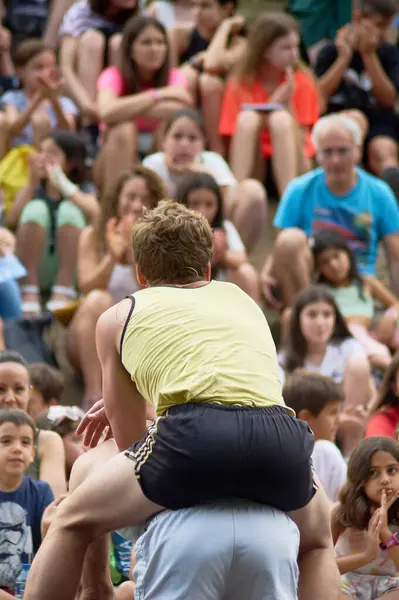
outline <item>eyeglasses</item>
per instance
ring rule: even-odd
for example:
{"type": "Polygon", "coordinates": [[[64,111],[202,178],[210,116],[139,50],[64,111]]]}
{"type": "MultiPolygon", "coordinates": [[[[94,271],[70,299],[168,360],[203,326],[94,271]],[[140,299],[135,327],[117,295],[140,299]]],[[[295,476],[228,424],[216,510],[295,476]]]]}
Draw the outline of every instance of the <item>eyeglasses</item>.
{"type": "Polygon", "coordinates": [[[354,148],[346,146],[348,147],[343,146],[345,147],[329,148],[324,148],[318,151],[318,154],[322,157],[326,159],[327,159],[331,158],[335,153],[339,158],[344,158],[348,156],[353,150],[353,149],[354,148]]]}

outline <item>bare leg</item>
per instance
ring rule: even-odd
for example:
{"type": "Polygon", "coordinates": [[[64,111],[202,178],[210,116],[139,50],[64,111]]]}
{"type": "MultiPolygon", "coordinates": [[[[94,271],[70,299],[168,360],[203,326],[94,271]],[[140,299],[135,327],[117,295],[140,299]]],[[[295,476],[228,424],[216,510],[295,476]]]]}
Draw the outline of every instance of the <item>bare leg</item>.
{"type": "Polygon", "coordinates": [[[37,112],[32,115],[31,119],[31,123],[33,131],[33,141],[34,145],[38,148],[43,140],[47,137],[52,130],[52,126],[50,120],[46,114],[42,112],[37,112]]]}
{"type": "Polygon", "coordinates": [[[78,61],[77,68],[77,73],[80,80],[84,86],[91,100],[95,102],[97,93],[97,80],[103,68],[104,64],[105,37],[101,32],[91,29],[86,31],[80,36],[79,43],[78,61]]]}
{"type": "Polygon", "coordinates": [[[271,113],[267,120],[273,147],[272,160],[272,167],[275,180],[278,191],[281,196],[290,182],[298,175],[297,146],[296,134],[294,129],[296,124],[292,115],[287,110],[279,110],[271,113]]]}
{"type": "Polygon", "coordinates": [[[378,136],[370,140],[368,147],[368,159],[370,170],[378,176],[381,176],[384,170],[390,167],[399,167],[398,154],[398,145],[394,139],[384,136],[378,136]]]}
{"type": "Polygon", "coordinates": [[[229,217],[236,227],[246,248],[250,252],[258,241],[263,229],[267,216],[267,193],[265,188],[262,183],[253,179],[245,179],[229,191],[227,200],[230,210],[229,217]]]}
{"type": "Polygon", "coordinates": [[[116,600],[134,600],[134,585],[133,581],[128,581],[119,586],[116,592],[116,600]]]}
{"type": "Polygon", "coordinates": [[[102,391],[102,372],[96,349],[95,332],[97,321],[103,312],[112,306],[114,302],[112,298],[108,292],[100,290],[93,290],[86,297],[77,311],[68,329],[67,336],[67,352],[72,364],[76,366],[81,372],[83,376],[85,387],[85,399],[98,397],[102,391]]]}
{"type": "Polygon", "coordinates": [[[386,593],[388,594],[383,594],[383,596],[379,597],[379,599],[377,600],[399,600],[399,591],[397,590],[394,591],[386,593]]]}
{"type": "Polygon", "coordinates": [[[230,162],[233,174],[239,182],[253,176],[256,162],[256,156],[259,151],[259,137],[263,122],[262,116],[258,113],[254,111],[241,111],[237,119],[236,130],[231,142],[230,153],[230,162]]]}
{"type": "Polygon", "coordinates": [[[254,267],[249,263],[245,263],[237,269],[228,269],[228,281],[235,284],[250,296],[253,300],[259,304],[261,300],[260,285],[259,277],[254,267]]]}
{"type": "Polygon", "coordinates": [[[277,237],[274,250],[274,267],[271,275],[275,277],[282,287],[284,306],[291,306],[297,294],[310,284],[313,265],[313,260],[311,252],[309,248],[307,238],[304,232],[296,228],[289,228],[280,232],[277,237]]]}
{"type": "Polygon", "coordinates": [[[225,146],[219,133],[218,129],[223,98],[224,87],[224,83],[221,78],[204,73],[199,77],[200,100],[204,121],[206,136],[210,150],[218,153],[223,156],[225,153],[225,146]]]}
{"type": "Polygon", "coordinates": [[[130,122],[126,122],[114,126],[107,132],[104,144],[94,165],[94,177],[96,185],[103,192],[110,188],[118,177],[122,172],[129,169],[134,165],[137,155],[137,141],[138,137],[137,130],[134,124],[130,122]]]}
{"type": "MultiPolygon", "coordinates": [[[[367,406],[371,400],[370,373],[370,367],[367,358],[360,356],[354,356],[347,359],[343,382],[344,400],[344,409],[351,409],[357,406],[367,406]]],[[[352,451],[361,440],[365,432],[360,427],[357,431],[353,429],[342,432],[342,449],[344,456],[349,456],[352,451]]]]}
{"type": "Polygon", "coordinates": [[[122,34],[115,34],[109,39],[108,46],[108,65],[118,66],[119,62],[119,54],[120,46],[122,38],[122,34]]]}
{"type": "Polygon", "coordinates": [[[320,484],[319,489],[309,504],[300,510],[288,513],[300,530],[300,544],[298,561],[300,573],[299,582],[299,600],[340,600],[340,577],[336,562],[330,527],[330,504],[320,484]]]}
{"type": "Polygon", "coordinates": [[[142,523],[163,508],[149,501],[143,494],[134,473],[134,463],[122,453],[105,463],[102,468],[91,475],[68,497],[62,502],[51,527],[36,556],[28,577],[24,600],[74,600],[80,581],[85,554],[90,544],[105,534],[123,527],[142,523]]]}
{"type": "Polygon", "coordinates": [[[38,273],[39,265],[41,261],[45,246],[47,233],[45,228],[38,224],[33,222],[27,222],[22,224],[18,227],[17,236],[17,247],[16,251],[17,255],[27,270],[27,276],[19,281],[24,285],[35,286],[38,290],[22,293],[22,301],[26,303],[36,303],[40,302],[40,294],[38,273]]]}
{"type": "Polygon", "coordinates": [[[2,159],[8,151],[10,147],[9,127],[7,118],[4,113],[0,113],[0,159],[2,159]]]}
{"type": "Polygon", "coordinates": [[[67,225],[67,224],[58,228],[57,233],[57,244],[58,270],[55,285],[57,285],[69,287],[74,286],[74,280],[77,258],[78,242],[82,229],[74,225],[67,225]]]}

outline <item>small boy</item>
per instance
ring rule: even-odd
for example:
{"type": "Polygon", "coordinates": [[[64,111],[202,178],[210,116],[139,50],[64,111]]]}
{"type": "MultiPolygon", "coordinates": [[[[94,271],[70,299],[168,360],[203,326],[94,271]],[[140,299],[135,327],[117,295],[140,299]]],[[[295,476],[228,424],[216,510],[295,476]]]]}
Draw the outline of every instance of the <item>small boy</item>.
{"type": "Polygon", "coordinates": [[[308,423],[314,434],[315,444],[312,459],[315,472],[319,478],[329,499],[334,502],[338,499],[338,491],[346,479],[347,468],[345,460],[336,445],[334,444],[338,425],[338,416],[343,399],[343,393],[339,384],[329,377],[299,369],[289,378],[283,389],[283,396],[287,405],[295,410],[297,417],[308,423]]]}
{"type": "Polygon", "coordinates": [[[32,388],[28,411],[32,418],[36,420],[40,415],[46,412],[52,406],[60,404],[60,400],[64,390],[64,378],[61,372],[53,367],[45,363],[36,363],[29,365],[28,369],[32,388]]]}
{"type": "Polygon", "coordinates": [[[399,118],[394,109],[399,88],[399,49],[385,40],[397,10],[397,0],[354,0],[352,22],[339,30],[334,42],[327,43],[319,53],[315,67],[315,72],[319,80],[320,89],[327,106],[327,112],[345,111],[359,123],[366,138],[368,166],[376,175],[381,176],[386,168],[398,167],[399,118]]]}
{"type": "Polygon", "coordinates": [[[24,472],[34,459],[34,448],[35,424],[32,418],[23,411],[16,409],[0,409],[0,590],[12,593],[23,564],[30,564],[41,543],[40,525],[44,509],[55,499],[50,487],[46,482],[33,480],[28,477],[24,477],[24,472]]]}

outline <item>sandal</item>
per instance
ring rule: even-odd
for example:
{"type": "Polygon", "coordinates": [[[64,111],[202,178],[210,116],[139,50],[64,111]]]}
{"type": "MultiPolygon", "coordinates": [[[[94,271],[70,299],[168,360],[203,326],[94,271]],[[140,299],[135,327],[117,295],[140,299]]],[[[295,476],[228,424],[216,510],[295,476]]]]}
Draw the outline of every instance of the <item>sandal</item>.
{"type": "Polygon", "coordinates": [[[47,310],[51,311],[55,311],[64,308],[77,298],[77,292],[73,287],[69,286],[55,285],[52,289],[52,297],[55,295],[66,297],[63,300],[59,299],[58,300],[52,299],[49,300],[46,305],[47,310]]]}
{"type": "Polygon", "coordinates": [[[32,300],[22,301],[22,311],[24,316],[38,316],[42,313],[41,307],[40,300],[40,290],[38,285],[32,284],[23,284],[20,288],[22,295],[29,295],[36,296],[37,300],[32,300]]]}

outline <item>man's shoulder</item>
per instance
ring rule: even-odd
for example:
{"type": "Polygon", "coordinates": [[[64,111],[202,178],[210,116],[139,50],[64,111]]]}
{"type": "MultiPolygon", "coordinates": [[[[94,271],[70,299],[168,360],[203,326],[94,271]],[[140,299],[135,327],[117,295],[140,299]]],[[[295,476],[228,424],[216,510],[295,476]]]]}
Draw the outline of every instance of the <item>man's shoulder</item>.
{"type": "MultiPolygon", "coordinates": [[[[360,184],[367,186],[368,190],[374,195],[380,197],[381,195],[388,196],[392,196],[393,194],[392,190],[386,182],[382,180],[360,168],[357,168],[359,179],[360,184]]],[[[360,192],[363,193],[363,191],[360,192]]]]}
{"type": "Polygon", "coordinates": [[[324,171],[322,168],[318,167],[292,180],[287,188],[287,192],[304,192],[308,190],[313,185],[320,182],[324,183],[324,171]]]}

